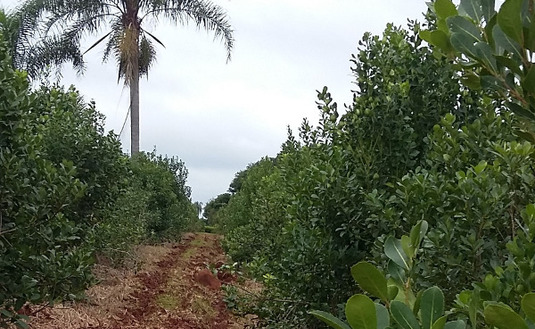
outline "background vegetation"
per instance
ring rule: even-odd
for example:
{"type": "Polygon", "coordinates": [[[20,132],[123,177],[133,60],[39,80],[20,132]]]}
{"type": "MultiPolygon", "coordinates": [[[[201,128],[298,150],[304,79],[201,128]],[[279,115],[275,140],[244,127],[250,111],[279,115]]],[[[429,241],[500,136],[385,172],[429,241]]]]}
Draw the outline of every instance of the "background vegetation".
{"type": "Polygon", "coordinates": [[[31,90],[25,73],[13,69],[7,45],[1,41],[0,51],[0,160],[0,325],[4,326],[11,321],[16,321],[21,327],[25,324],[16,313],[26,302],[47,303],[80,298],[85,290],[93,281],[91,267],[97,255],[111,257],[118,265],[132,246],[143,241],[157,242],[177,238],[184,230],[198,228],[197,211],[190,198],[190,188],[186,186],[187,168],[178,158],[158,156],[154,153],[142,153],[131,159],[122,153],[116,134],[104,132],[103,116],[97,112],[93,103],[86,103],[73,87],[67,90],[56,86],[43,86],[36,90],[31,90]]]}
{"type": "MultiPolygon", "coordinates": [[[[352,58],[356,88],[353,101],[341,114],[326,87],[318,93],[319,125],[311,126],[305,119],[296,138],[291,132],[276,159],[263,159],[236,175],[241,182],[226,206],[217,211],[218,227],[225,235],[224,246],[233,259],[239,262],[266,287],[263,296],[245,309],[260,315],[264,322],[260,325],[272,328],[312,328],[322,326],[306,313],[312,309],[331,312],[343,318],[362,313],[362,308],[344,313],[344,304],[356,291],[350,269],[357,262],[367,260],[386,270],[389,283],[400,282],[399,291],[408,285],[415,291],[412,299],[399,296],[419,315],[416,293],[435,286],[442,287],[446,305],[457,308],[455,314],[462,320],[471,319],[471,328],[502,328],[494,322],[483,324],[483,301],[501,301],[518,308],[523,294],[531,291],[532,257],[519,250],[530,245],[525,209],[531,202],[535,179],[532,166],[533,146],[526,138],[526,115],[520,116],[506,92],[496,92],[496,84],[473,88],[464,71],[477,76],[489,75],[488,58],[481,53],[468,53],[456,40],[466,19],[480,35],[487,35],[483,22],[496,26],[495,16],[501,17],[493,10],[486,16],[471,14],[495,5],[488,1],[462,1],[458,11],[450,0],[432,3],[424,27],[413,20],[405,30],[389,24],[381,36],[365,34],[352,58]],[[403,268],[389,257],[385,244],[389,237],[407,235],[421,219],[430,226],[421,245],[411,247],[419,250],[418,257],[410,267],[403,268]],[[439,31],[450,31],[449,53],[443,54],[422,41],[438,27],[439,31]],[[512,259],[516,252],[521,259],[523,270],[512,259]],[[509,267],[505,275],[502,266],[509,267]]],[[[523,15],[533,17],[532,7],[516,6],[523,15]]],[[[410,243],[401,239],[398,246],[408,255],[410,243]]],[[[393,328],[417,328],[393,322],[393,328]]],[[[502,58],[515,56],[502,48],[502,58]]],[[[514,87],[527,91],[525,82],[514,87]]],[[[505,1],[506,12],[513,1],[505,1]]]]}

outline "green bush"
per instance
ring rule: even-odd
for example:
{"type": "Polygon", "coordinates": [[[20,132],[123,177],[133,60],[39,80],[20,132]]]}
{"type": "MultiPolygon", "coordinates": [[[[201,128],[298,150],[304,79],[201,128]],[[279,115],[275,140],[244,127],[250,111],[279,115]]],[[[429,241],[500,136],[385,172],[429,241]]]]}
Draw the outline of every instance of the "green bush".
{"type": "Polygon", "coordinates": [[[41,122],[35,120],[35,116],[41,105],[38,97],[29,91],[26,75],[13,69],[4,44],[0,42],[0,82],[2,89],[0,96],[0,280],[0,326],[11,320],[20,322],[15,313],[28,301],[36,303],[47,302],[51,303],[60,299],[71,299],[82,293],[91,282],[90,266],[93,260],[91,250],[86,248],[83,243],[83,237],[87,235],[77,223],[67,216],[68,208],[83,198],[87,186],[78,179],[72,162],[66,161],[55,163],[46,158],[42,135],[33,133],[41,128],[41,122]]]}

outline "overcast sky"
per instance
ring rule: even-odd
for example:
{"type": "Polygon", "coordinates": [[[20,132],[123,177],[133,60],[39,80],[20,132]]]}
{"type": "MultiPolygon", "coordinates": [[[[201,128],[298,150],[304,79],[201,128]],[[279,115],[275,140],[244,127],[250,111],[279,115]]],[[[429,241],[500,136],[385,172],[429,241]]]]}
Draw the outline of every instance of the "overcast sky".
{"type": "MultiPolygon", "coordinates": [[[[405,26],[407,18],[420,20],[426,8],[425,0],[220,0],[214,1],[226,10],[234,30],[235,46],[231,60],[227,65],[225,48],[219,40],[213,41],[213,35],[193,27],[165,25],[147,28],[167,46],[158,48],[157,61],[147,79],[143,79],[140,86],[140,148],[150,152],[155,146],[158,153],[178,156],[185,162],[189,172],[188,184],[192,187],[194,201],[206,202],[217,195],[226,191],[235,173],[264,156],[275,156],[286,139],[287,124],[296,132],[303,118],[307,117],[313,122],[317,122],[316,91],[327,85],[340,106],[351,101],[352,79],[349,60],[364,32],[380,33],[389,22],[405,26]]],[[[119,133],[124,122],[128,106],[128,90],[117,84],[116,63],[101,64],[102,47],[97,47],[86,55],[88,69],[82,77],[76,76],[69,67],[65,67],[63,85],[74,84],[88,100],[95,100],[99,111],[107,115],[106,127],[119,133]]],[[[120,136],[125,150],[129,150],[129,126],[120,136]]],[[[20,2],[12,0],[0,0],[2,7],[10,8],[20,2]]],[[[88,38],[87,47],[95,39],[88,38]]]]}

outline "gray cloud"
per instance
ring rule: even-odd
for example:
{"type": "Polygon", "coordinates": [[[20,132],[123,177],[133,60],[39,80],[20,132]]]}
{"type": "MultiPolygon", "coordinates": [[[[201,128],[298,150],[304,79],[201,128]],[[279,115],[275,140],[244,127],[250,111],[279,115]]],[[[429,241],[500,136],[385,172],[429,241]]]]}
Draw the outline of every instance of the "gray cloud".
{"type": "MultiPolygon", "coordinates": [[[[286,137],[287,124],[296,130],[305,116],[317,122],[316,91],[327,85],[340,105],[350,102],[352,85],[349,58],[356,50],[358,41],[364,32],[380,33],[389,21],[402,26],[408,17],[420,19],[426,8],[425,0],[333,0],[327,2],[323,0],[221,0],[216,2],[227,10],[235,31],[236,44],[232,61],[226,65],[225,47],[210,34],[191,27],[173,26],[162,21],[150,30],[167,46],[158,48],[158,59],[148,79],[141,82],[141,149],[151,151],[155,144],[159,153],[178,156],[185,161],[190,172],[189,183],[193,189],[193,199],[204,202],[220,193],[225,192],[235,173],[266,155],[275,156],[286,137]]],[[[76,85],[87,98],[97,101],[97,108],[107,116],[107,128],[119,132],[124,121],[128,104],[128,91],[116,83],[116,69],[113,63],[101,64],[102,49],[95,49],[87,54],[88,70],[81,79],[66,67],[63,83],[76,85]]],[[[129,148],[129,135],[126,131],[121,136],[125,149],[129,148]]],[[[18,1],[4,0],[0,4],[9,7],[18,1]]],[[[87,47],[97,38],[87,39],[87,47]]]]}

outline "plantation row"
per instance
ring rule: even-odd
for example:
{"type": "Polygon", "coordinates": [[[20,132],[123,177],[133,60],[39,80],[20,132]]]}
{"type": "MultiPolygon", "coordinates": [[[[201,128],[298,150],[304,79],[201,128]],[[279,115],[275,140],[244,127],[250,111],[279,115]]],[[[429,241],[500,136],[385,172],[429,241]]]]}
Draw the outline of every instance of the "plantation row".
{"type": "Polygon", "coordinates": [[[530,59],[535,48],[533,1],[506,0],[498,13],[494,9],[494,1],[462,1],[458,8],[448,0],[437,0],[431,7],[423,26],[413,21],[406,30],[389,25],[381,36],[365,35],[352,59],[352,69],[356,86],[353,102],[340,114],[327,88],[318,93],[319,124],[313,127],[305,119],[296,137],[291,130],[277,157],[260,159],[237,174],[228,191],[208,203],[204,211],[209,224],[225,235],[224,246],[231,257],[264,285],[263,296],[258,300],[229,288],[229,296],[238,300],[237,311],[260,314],[264,326],[271,328],[319,328],[325,326],[311,314],[335,328],[501,328],[534,328],[535,318],[535,210],[533,194],[535,187],[533,124],[535,120],[535,69],[530,59]],[[432,48],[421,37],[437,47],[432,48]]]}
{"type": "Polygon", "coordinates": [[[142,242],[155,242],[178,238],[184,230],[198,228],[198,211],[190,201],[190,188],[185,185],[188,172],[183,162],[176,158],[158,156],[154,153],[141,153],[131,158],[122,153],[117,136],[112,133],[104,134],[103,116],[97,112],[93,103],[86,103],[75,89],[44,86],[31,91],[25,72],[14,71],[7,45],[0,41],[0,312],[0,328],[12,321],[25,328],[24,316],[17,315],[17,311],[27,302],[44,304],[81,298],[86,288],[95,281],[90,271],[97,255],[111,258],[113,264],[120,264],[131,247],[142,242]]]}

